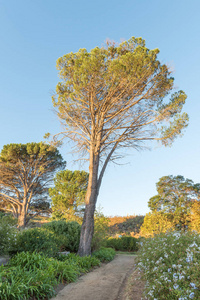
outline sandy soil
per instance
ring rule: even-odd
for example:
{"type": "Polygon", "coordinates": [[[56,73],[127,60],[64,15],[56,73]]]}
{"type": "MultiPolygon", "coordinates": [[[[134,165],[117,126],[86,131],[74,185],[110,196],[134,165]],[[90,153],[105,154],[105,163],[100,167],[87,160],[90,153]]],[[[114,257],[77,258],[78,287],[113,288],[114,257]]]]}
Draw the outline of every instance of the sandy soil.
{"type": "Polygon", "coordinates": [[[81,276],[77,282],[69,284],[59,291],[56,297],[52,298],[52,300],[129,300],[127,299],[141,300],[143,285],[138,290],[138,287],[134,287],[134,283],[136,283],[134,275],[133,275],[135,270],[134,263],[135,257],[132,255],[116,255],[116,258],[111,262],[100,267],[85,275],[81,276]],[[126,297],[133,297],[131,298],[124,298],[126,297]]]}

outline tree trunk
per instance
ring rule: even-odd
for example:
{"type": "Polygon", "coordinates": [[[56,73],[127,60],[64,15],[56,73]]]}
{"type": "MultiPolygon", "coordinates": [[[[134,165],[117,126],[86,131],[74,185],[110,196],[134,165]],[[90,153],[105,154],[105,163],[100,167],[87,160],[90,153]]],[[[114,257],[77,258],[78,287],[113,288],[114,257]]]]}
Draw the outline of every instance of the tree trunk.
{"type": "Polygon", "coordinates": [[[86,196],[86,204],[84,216],[82,225],[81,230],[80,240],[78,254],[81,256],[87,256],[91,254],[91,247],[92,239],[94,231],[94,215],[98,194],[98,190],[97,183],[98,175],[99,159],[99,155],[91,155],[89,170],[89,175],[88,186],[86,196]]]}
{"type": "Polygon", "coordinates": [[[20,211],[18,219],[18,227],[20,228],[24,228],[26,223],[26,209],[24,205],[23,205],[20,211]]]}

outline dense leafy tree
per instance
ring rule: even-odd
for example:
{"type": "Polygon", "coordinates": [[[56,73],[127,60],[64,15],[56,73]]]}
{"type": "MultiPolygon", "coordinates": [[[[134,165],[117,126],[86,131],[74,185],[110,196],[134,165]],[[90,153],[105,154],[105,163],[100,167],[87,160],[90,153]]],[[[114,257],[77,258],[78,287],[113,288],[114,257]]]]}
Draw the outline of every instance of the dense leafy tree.
{"type": "Polygon", "coordinates": [[[148,205],[152,212],[159,211],[168,215],[168,218],[172,219],[179,228],[184,228],[188,226],[189,218],[191,211],[191,206],[195,200],[200,200],[200,184],[195,184],[191,179],[186,179],[181,175],[175,176],[170,175],[168,176],[161,177],[156,185],[158,194],[149,200],[148,205]]]}
{"type": "Polygon", "coordinates": [[[171,144],[187,125],[188,117],[186,113],[180,114],[186,99],[185,93],[180,91],[170,95],[174,85],[174,80],[169,69],[165,64],[161,64],[157,57],[159,49],[150,50],[146,47],[143,38],[133,38],[118,45],[108,42],[106,47],[100,48],[96,47],[89,52],[85,49],[81,49],[76,53],[69,53],[58,59],[57,64],[61,80],[56,87],[56,94],[53,98],[53,104],[62,123],[64,130],[53,138],[55,142],[68,137],[74,143],[75,149],[80,151],[84,158],[88,158],[89,164],[89,175],[88,186],[85,200],[86,206],[82,227],[79,250],[79,255],[89,255],[91,251],[91,243],[94,230],[94,214],[98,195],[104,173],[109,162],[121,157],[121,150],[130,147],[137,150],[145,146],[145,141],[160,140],[165,145],[171,144]]]}
{"type": "Polygon", "coordinates": [[[140,235],[144,237],[152,237],[157,234],[164,233],[166,232],[174,229],[174,225],[173,221],[168,218],[168,215],[161,212],[160,212],[154,211],[156,212],[146,214],[145,219],[144,217],[144,222],[141,227],[140,231],[140,235]]]}
{"type": "Polygon", "coordinates": [[[13,144],[9,144],[4,146],[0,154],[0,196],[1,208],[11,211],[14,217],[18,218],[18,223],[19,227],[23,227],[27,224],[29,220],[42,210],[49,208],[48,193],[49,185],[53,177],[55,171],[63,168],[65,164],[59,152],[56,148],[41,142],[42,143],[13,144]]]}
{"type": "Polygon", "coordinates": [[[196,201],[198,200],[194,201],[191,207],[191,211],[190,218],[189,228],[190,230],[194,230],[200,233],[200,201],[196,201]]]}
{"type": "Polygon", "coordinates": [[[57,173],[54,179],[54,187],[49,189],[49,194],[52,200],[52,217],[55,219],[60,219],[64,218],[67,220],[77,220],[81,217],[83,217],[84,205],[84,201],[87,188],[88,180],[88,173],[84,171],[76,171],[64,170],[57,173]]]}

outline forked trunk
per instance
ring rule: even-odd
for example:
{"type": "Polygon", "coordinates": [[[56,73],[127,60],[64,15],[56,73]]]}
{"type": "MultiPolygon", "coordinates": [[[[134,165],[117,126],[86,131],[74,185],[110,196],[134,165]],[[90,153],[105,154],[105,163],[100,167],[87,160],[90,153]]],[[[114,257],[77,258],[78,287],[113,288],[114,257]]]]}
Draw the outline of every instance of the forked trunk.
{"type": "Polygon", "coordinates": [[[94,215],[98,193],[97,182],[98,174],[99,160],[99,156],[96,155],[91,157],[89,170],[90,170],[89,174],[89,178],[87,191],[86,196],[86,204],[84,216],[82,225],[81,230],[80,240],[78,254],[81,256],[87,256],[91,254],[91,247],[92,239],[94,231],[94,215]]]}

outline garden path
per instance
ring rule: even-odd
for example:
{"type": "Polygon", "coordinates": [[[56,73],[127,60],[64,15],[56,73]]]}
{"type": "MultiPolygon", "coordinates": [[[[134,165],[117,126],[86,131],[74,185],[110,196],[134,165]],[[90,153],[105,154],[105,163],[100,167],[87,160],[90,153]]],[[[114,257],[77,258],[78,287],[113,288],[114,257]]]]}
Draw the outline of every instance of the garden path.
{"type": "MultiPolygon", "coordinates": [[[[81,276],[77,282],[69,284],[59,291],[56,297],[52,298],[52,300],[120,300],[124,299],[124,290],[128,281],[128,279],[135,269],[134,265],[135,257],[132,255],[116,255],[115,259],[109,263],[102,266],[85,275],[81,276]]],[[[138,291],[131,299],[137,300],[141,300],[141,290],[139,294],[138,291]]]]}

